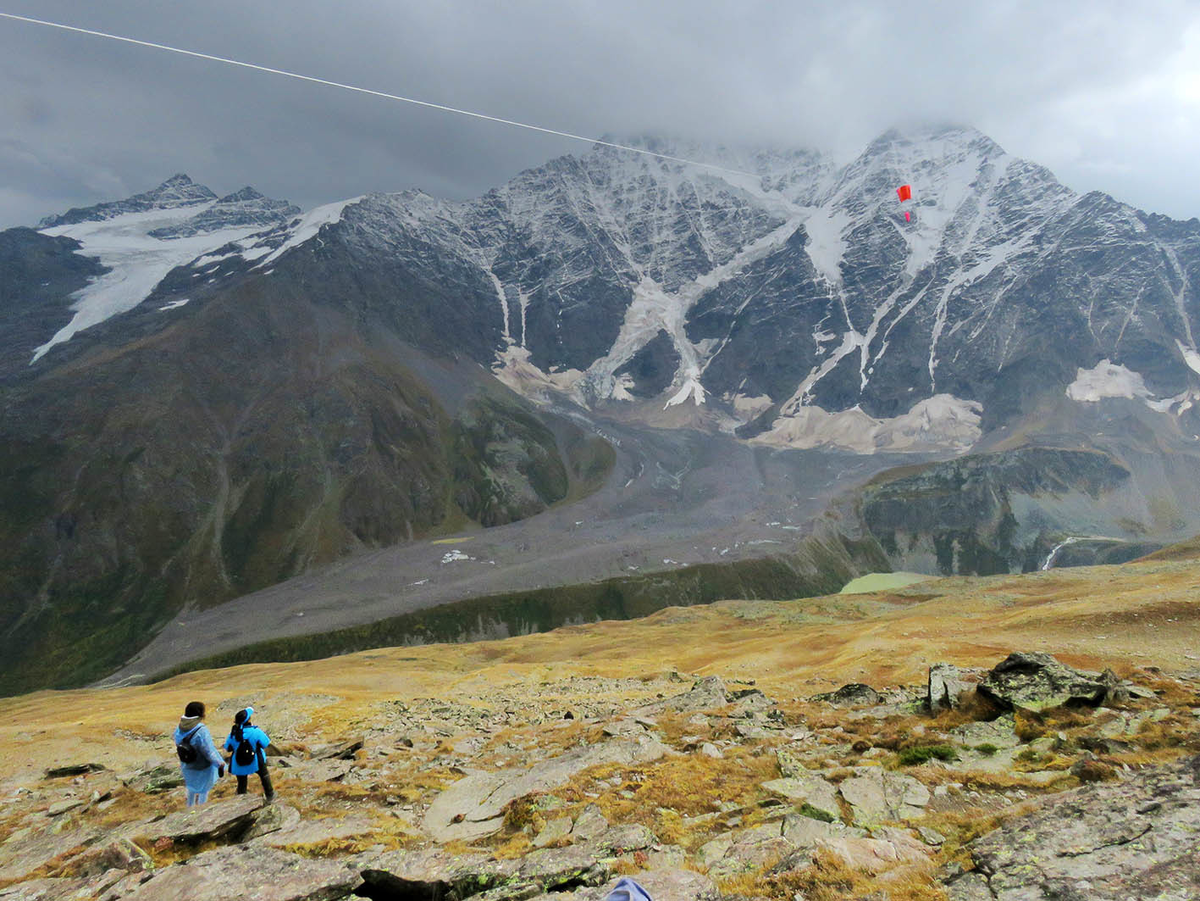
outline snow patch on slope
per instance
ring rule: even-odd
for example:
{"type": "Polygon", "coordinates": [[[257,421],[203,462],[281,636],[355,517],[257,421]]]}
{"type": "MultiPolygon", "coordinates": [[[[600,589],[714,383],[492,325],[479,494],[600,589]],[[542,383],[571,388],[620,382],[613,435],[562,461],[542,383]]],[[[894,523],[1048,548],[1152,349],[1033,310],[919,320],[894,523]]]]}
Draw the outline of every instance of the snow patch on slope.
{"type": "Polygon", "coordinates": [[[850,216],[843,211],[821,209],[815,212],[804,221],[804,226],[809,239],[805,249],[815,268],[831,285],[840,285],[842,281],[841,265],[846,248],[844,233],[852,221],[850,216]]]}
{"type": "Polygon", "coordinates": [[[205,252],[243,238],[255,231],[257,227],[229,228],[182,238],[162,239],[150,237],[149,231],[177,224],[208,207],[190,205],[164,210],[160,209],[125,214],[101,221],[90,221],[44,229],[43,235],[71,237],[81,243],[79,254],[97,258],[111,271],[95,278],[86,286],[72,295],[74,315],[69,323],[35,351],[31,364],[39,359],[52,347],[68,340],[79,332],[138,306],[172,269],[186,264],[205,252]]]}
{"type": "MultiPolygon", "coordinates": [[[[1146,385],[1142,375],[1104,358],[1092,369],[1078,368],[1076,379],[1066,388],[1066,394],[1070,399],[1080,403],[1096,403],[1107,398],[1141,399],[1150,409],[1160,413],[1173,413],[1178,416],[1191,409],[1200,398],[1200,392],[1188,389],[1172,397],[1157,399],[1146,385]]],[[[1180,350],[1189,366],[1200,374],[1200,355],[1179,343],[1180,350]]]]}
{"type": "Polygon", "coordinates": [[[1066,389],[1067,396],[1072,400],[1082,403],[1093,403],[1105,398],[1138,398],[1149,399],[1154,396],[1146,386],[1142,375],[1107,359],[1103,359],[1092,369],[1077,368],[1077,377],[1066,389]]]}
{"type": "MultiPolygon", "coordinates": [[[[363,200],[365,195],[361,195],[357,197],[320,206],[304,214],[285,242],[267,256],[254,268],[260,268],[277,259],[289,250],[302,244],[315,237],[323,226],[336,223],[341,220],[343,212],[347,206],[363,200]]],[[[247,254],[254,251],[248,251],[241,254],[248,259],[254,259],[247,254]]]]}
{"type": "Polygon", "coordinates": [[[606,355],[593,363],[588,370],[588,383],[596,395],[603,398],[624,399],[631,396],[619,389],[614,373],[663,330],[670,337],[680,360],[674,383],[680,387],[667,403],[667,407],[681,403],[690,397],[697,405],[704,404],[705,390],[700,384],[703,351],[686,337],[685,328],[688,313],[702,295],[735,277],[748,266],[778,249],[794,234],[802,221],[795,217],[750,243],[727,261],[683,284],[673,293],[644,273],[633,289],[633,301],[627,309],[618,337],[606,355]]]}

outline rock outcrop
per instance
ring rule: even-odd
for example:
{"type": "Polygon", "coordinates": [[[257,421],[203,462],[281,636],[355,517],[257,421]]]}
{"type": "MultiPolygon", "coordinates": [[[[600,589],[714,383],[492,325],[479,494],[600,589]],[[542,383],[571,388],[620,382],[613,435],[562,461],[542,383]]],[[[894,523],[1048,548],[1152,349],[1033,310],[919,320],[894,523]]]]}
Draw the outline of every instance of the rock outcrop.
{"type": "Polygon", "coordinates": [[[1086,786],[1048,799],[1036,813],[1013,820],[968,846],[975,870],[949,883],[951,901],[1051,901],[1055,899],[1087,899],[1091,901],[1183,901],[1200,897],[1200,757],[1193,757],[1174,765],[1146,770],[1118,783],[1086,786]]]}
{"type": "Polygon", "coordinates": [[[437,841],[470,840],[496,832],[503,824],[504,808],[512,801],[536,791],[542,791],[564,783],[577,773],[596,765],[619,763],[629,766],[657,760],[669,750],[657,740],[645,734],[626,739],[617,739],[597,745],[579,748],[538,764],[526,770],[505,770],[471,775],[454,784],[435,799],[426,813],[423,825],[427,833],[437,841]]]}
{"type": "Polygon", "coordinates": [[[256,901],[338,901],[349,896],[362,881],[358,869],[344,861],[311,859],[271,849],[252,847],[230,847],[206,852],[189,860],[187,866],[167,868],[151,876],[131,892],[121,896],[124,901],[159,901],[170,898],[174,901],[227,901],[234,898],[252,898],[256,901]]]}
{"type": "Polygon", "coordinates": [[[1050,654],[1015,652],[991,670],[979,684],[978,691],[1004,708],[1036,712],[1069,705],[1098,706],[1107,696],[1111,687],[1099,676],[1078,671],[1061,663],[1050,654]]]}

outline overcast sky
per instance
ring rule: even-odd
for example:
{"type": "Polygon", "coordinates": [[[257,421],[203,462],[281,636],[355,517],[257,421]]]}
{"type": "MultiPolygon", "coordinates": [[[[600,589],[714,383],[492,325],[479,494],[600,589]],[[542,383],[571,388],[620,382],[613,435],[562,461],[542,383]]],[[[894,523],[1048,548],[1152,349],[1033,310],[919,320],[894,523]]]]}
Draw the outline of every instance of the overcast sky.
{"type": "MultiPolygon", "coordinates": [[[[116,33],[474,110],[585,135],[659,133],[719,142],[816,146],[848,160],[890,125],[930,118],[975,125],[1012,152],[1046,165],[1076,191],[1099,189],[1144,209],[1183,218],[1200,216],[1200,3],[1193,0],[982,2],[687,0],[472,0],[203,0],[0,0],[0,10],[116,33]]],[[[0,227],[35,223],[41,216],[151,188],[179,170],[223,194],[247,184],[305,207],[369,192],[417,188],[458,199],[476,194],[558,154],[587,152],[583,144],[216,63],[0,19],[0,227]]]]}

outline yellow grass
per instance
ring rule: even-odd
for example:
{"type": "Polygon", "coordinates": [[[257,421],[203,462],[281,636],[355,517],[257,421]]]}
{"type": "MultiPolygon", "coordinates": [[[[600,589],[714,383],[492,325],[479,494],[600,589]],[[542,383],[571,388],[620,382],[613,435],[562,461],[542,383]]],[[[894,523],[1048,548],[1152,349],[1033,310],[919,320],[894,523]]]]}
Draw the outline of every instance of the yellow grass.
{"type": "MultiPolygon", "coordinates": [[[[361,732],[379,719],[380,704],[438,697],[489,708],[499,691],[511,697],[552,697],[561,705],[607,699],[587,684],[571,689],[570,677],[647,678],[617,698],[626,708],[687,686],[663,681],[672,670],[689,677],[717,674],[729,680],[752,680],[797,718],[809,708],[793,701],[853,680],[878,685],[921,683],[931,662],[946,661],[968,666],[991,666],[1014,649],[1051,652],[1068,664],[1095,669],[1110,666],[1144,681],[1140,667],[1153,664],[1167,671],[1192,668],[1200,617],[1200,561],[1157,561],[1014,576],[942,579],[876,595],[835,596],[790,602],[726,602],[703,608],[668,609],[640,621],[598,623],[501,641],[375,650],[312,662],[252,665],[186,674],[156,685],[96,691],[48,691],[0,701],[0,773],[19,784],[39,783],[42,769],[53,764],[92,761],[120,774],[148,761],[171,759],[170,732],[185,704],[195,698],[208,703],[210,727],[220,740],[229,714],[214,712],[251,698],[262,724],[282,741],[314,745],[361,732]]],[[[594,727],[576,723],[558,734],[540,728],[537,740],[562,744],[594,739],[594,727]]],[[[1181,721],[1150,728],[1154,743],[1166,747],[1192,741],[1181,721]]],[[[685,719],[662,723],[673,736],[689,728],[685,719]]],[[[877,735],[872,743],[897,744],[901,722],[891,736],[877,735]]],[[[435,772],[422,791],[456,777],[435,772]]],[[[168,800],[148,802],[167,810],[179,806],[173,792],[168,800]]],[[[662,800],[691,805],[681,779],[680,796],[662,800]]],[[[708,787],[698,784],[693,794],[698,798],[708,787]]]]}

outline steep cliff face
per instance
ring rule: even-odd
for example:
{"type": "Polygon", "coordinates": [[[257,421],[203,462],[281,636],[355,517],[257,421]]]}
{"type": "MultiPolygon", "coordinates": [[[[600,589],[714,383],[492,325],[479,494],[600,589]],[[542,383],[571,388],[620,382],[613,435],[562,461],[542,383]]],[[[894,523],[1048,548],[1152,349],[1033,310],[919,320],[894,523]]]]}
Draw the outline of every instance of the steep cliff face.
{"type": "Polygon", "coordinates": [[[1067,524],[1056,522],[1050,507],[1071,500],[1097,504],[1130,478],[1129,470],[1103,453],[1042,448],[1030,448],[1002,453],[966,457],[948,462],[891,471],[864,490],[861,503],[862,519],[897,568],[943,574],[989,574],[1038,569],[1051,536],[1067,524]]]}

